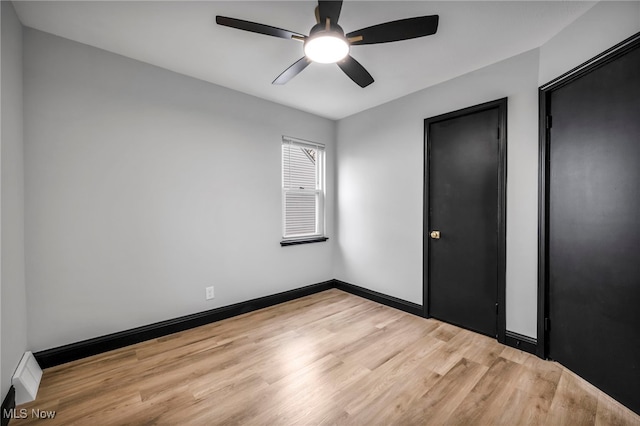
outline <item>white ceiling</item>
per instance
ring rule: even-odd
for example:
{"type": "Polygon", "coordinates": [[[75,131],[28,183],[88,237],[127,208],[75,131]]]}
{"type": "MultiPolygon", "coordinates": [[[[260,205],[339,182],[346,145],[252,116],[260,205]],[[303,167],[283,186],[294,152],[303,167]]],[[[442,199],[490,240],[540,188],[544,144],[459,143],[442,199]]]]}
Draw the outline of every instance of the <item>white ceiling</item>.
{"type": "Polygon", "coordinates": [[[301,43],[242,31],[215,25],[215,15],[222,15],[261,23],[306,34],[315,23],[314,12],[315,1],[207,1],[141,1],[137,2],[95,1],[14,1],[19,18],[24,25],[168,69],[180,73],[332,119],[339,119],[540,46],[596,3],[579,1],[470,1],[344,1],[339,23],[346,32],[388,21],[417,16],[436,14],[440,16],[439,31],[433,36],[393,43],[352,47],[351,53],[374,77],[375,83],[363,89],[356,85],[335,65],[313,64],[284,86],[271,85],[272,80],[291,64],[303,56],[301,43]]]}

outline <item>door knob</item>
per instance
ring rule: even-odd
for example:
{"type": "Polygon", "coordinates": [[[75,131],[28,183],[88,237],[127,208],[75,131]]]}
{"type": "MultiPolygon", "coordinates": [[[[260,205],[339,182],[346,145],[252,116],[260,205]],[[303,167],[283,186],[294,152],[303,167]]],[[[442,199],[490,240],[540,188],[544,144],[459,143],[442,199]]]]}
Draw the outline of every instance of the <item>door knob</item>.
{"type": "Polygon", "coordinates": [[[435,231],[431,231],[430,236],[433,239],[440,239],[440,231],[434,230],[435,231]]]}

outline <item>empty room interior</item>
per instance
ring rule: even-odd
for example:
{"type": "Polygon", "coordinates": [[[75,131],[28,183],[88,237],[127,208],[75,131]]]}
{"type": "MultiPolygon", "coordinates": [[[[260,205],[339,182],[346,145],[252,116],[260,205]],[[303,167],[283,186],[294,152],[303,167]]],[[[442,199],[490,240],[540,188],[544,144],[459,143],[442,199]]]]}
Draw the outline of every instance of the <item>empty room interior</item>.
{"type": "Polygon", "coordinates": [[[640,37],[640,1],[15,1],[1,0],[0,283],[0,377],[3,424],[119,424],[586,425],[640,425],[640,37]]]}

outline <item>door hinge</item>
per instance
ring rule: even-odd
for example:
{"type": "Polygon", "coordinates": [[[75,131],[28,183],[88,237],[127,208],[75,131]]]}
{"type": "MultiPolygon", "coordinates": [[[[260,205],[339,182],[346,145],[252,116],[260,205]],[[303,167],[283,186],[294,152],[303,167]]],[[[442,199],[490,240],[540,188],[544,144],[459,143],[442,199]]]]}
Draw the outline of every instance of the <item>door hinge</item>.
{"type": "Polygon", "coordinates": [[[496,313],[497,316],[499,313],[499,305],[497,302],[495,305],[496,313]]]}
{"type": "Polygon", "coordinates": [[[550,331],[550,320],[548,317],[544,319],[544,327],[545,331],[550,331]]]}
{"type": "Polygon", "coordinates": [[[500,127],[497,127],[497,138],[499,141],[500,137],[500,127]]]}
{"type": "Polygon", "coordinates": [[[546,129],[550,129],[552,126],[552,116],[548,115],[546,117],[546,129]]]}

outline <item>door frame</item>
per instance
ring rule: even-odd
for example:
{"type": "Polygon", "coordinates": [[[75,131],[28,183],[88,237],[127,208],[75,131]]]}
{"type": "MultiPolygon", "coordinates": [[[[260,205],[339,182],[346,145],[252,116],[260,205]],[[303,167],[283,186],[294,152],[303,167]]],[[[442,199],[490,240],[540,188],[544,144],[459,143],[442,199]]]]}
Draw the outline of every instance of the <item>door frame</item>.
{"type": "Polygon", "coordinates": [[[424,316],[427,318],[431,317],[429,309],[430,292],[429,273],[429,250],[430,238],[428,234],[430,229],[429,204],[429,166],[431,158],[430,149],[431,145],[430,130],[431,124],[496,108],[498,109],[498,175],[498,253],[497,257],[498,277],[496,292],[496,337],[499,342],[505,343],[506,323],[505,301],[506,295],[506,200],[507,166],[507,97],[424,119],[424,173],[423,180],[424,198],[423,221],[423,304],[424,316]]]}
{"type": "Polygon", "coordinates": [[[553,80],[539,87],[539,164],[538,219],[538,301],[537,342],[536,355],[546,360],[549,353],[549,338],[548,334],[550,329],[549,312],[549,252],[548,248],[549,234],[549,206],[550,184],[549,180],[550,166],[550,130],[553,126],[551,113],[551,96],[554,91],[568,84],[622,56],[640,45],[640,31],[612,47],[553,80]]]}

